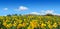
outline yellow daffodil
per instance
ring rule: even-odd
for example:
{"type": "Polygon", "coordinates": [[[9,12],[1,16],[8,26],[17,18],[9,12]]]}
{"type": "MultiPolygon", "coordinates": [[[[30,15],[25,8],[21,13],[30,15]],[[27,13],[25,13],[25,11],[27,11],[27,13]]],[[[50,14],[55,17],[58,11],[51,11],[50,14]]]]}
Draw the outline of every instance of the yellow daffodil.
{"type": "Polygon", "coordinates": [[[57,23],[54,23],[53,26],[54,27],[56,28],[57,27],[57,23]]]}
{"type": "Polygon", "coordinates": [[[13,26],[16,26],[18,24],[14,23],[13,26]]]}
{"type": "Polygon", "coordinates": [[[26,23],[23,23],[22,26],[25,27],[26,25],[26,23]]]}
{"type": "Polygon", "coordinates": [[[18,29],[23,26],[21,25],[23,24],[18,24],[17,27],[18,29]]]}
{"type": "Polygon", "coordinates": [[[2,24],[5,26],[8,24],[5,22],[2,24]]]}
{"type": "Polygon", "coordinates": [[[41,26],[41,28],[43,28],[47,25],[43,23],[42,23],[41,26]]]}
{"type": "Polygon", "coordinates": [[[54,27],[50,24],[47,26],[51,29],[54,27]]]}

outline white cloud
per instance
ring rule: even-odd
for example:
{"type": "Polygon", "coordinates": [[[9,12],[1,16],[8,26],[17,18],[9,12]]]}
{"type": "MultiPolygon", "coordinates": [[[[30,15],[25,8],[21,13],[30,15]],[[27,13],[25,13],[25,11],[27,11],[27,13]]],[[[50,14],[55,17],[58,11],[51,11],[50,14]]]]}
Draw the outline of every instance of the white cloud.
{"type": "Polygon", "coordinates": [[[3,10],[8,10],[8,8],[4,8],[3,10]]]}
{"type": "Polygon", "coordinates": [[[45,14],[46,12],[46,14],[50,13],[53,14],[54,12],[54,10],[46,10],[45,14]]]}
{"type": "Polygon", "coordinates": [[[40,15],[51,14],[56,14],[54,12],[56,11],[53,10],[43,10],[40,12],[32,12],[29,14],[35,14],[40,15]]]}
{"type": "Polygon", "coordinates": [[[42,10],[40,13],[40,15],[51,14],[56,15],[60,15],[60,14],[56,13],[55,10],[42,10]]]}
{"type": "Polygon", "coordinates": [[[60,16],[60,14],[56,13],[52,14],[55,15],[56,15],[60,16]]]}
{"type": "Polygon", "coordinates": [[[43,10],[39,13],[46,14],[50,13],[48,14],[54,14],[55,11],[53,10],[43,10]]]}
{"type": "Polygon", "coordinates": [[[17,9],[22,10],[27,10],[28,8],[24,6],[21,6],[17,9]]]}
{"type": "Polygon", "coordinates": [[[29,14],[34,14],[39,15],[41,13],[36,12],[32,12],[29,14]]]}
{"type": "Polygon", "coordinates": [[[40,12],[32,12],[28,13],[31,14],[42,15],[51,14],[60,16],[60,14],[56,13],[55,10],[43,10],[40,12]]]}

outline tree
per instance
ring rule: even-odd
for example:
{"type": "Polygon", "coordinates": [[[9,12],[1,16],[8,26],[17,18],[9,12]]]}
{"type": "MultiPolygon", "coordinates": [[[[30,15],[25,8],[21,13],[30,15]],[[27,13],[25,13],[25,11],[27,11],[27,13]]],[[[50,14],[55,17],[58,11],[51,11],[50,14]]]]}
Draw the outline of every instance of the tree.
{"type": "Polygon", "coordinates": [[[13,14],[13,16],[19,16],[17,14],[13,14]]]}
{"type": "Polygon", "coordinates": [[[6,16],[12,16],[10,14],[6,16]]]}
{"type": "Polygon", "coordinates": [[[44,16],[53,16],[53,14],[47,14],[44,16]]]}

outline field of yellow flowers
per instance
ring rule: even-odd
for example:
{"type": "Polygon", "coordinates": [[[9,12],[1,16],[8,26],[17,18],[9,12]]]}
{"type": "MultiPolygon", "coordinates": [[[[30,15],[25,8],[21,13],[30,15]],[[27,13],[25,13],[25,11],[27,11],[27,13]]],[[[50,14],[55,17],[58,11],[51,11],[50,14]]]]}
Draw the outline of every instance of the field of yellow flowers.
{"type": "Polygon", "coordinates": [[[0,16],[0,29],[60,29],[60,16],[46,16],[34,15],[23,15],[21,16],[0,16]]]}

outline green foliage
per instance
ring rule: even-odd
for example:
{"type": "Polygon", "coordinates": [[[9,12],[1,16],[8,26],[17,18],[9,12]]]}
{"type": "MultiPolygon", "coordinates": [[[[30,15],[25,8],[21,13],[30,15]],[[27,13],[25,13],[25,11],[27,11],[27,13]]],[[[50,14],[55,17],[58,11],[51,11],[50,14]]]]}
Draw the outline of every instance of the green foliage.
{"type": "Polygon", "coordinates": [[[54,28],[54,29],[58,29],[59,28],[60,29],[60,16],[52,15],[52,14],[46,14],[46,15],[31,15],[30,13],[29,15],[22,15],[20,14],[20,15],[14,14],[14,15],[0,16],[0,28],[3,28],[3,29],[53,29],[54,28]],[[48,25],[52,26],[51,25],[53,26],[55,22],[55,24],[57,25],[57,27],[52,27],[50,28],[48,25]],[[35,26],[37,26],[35,27],[35,26]],[[42,25],[43,24],[43,25],[42,25]],[[43,27],[42,27],[43,26],[43,27]]]}

